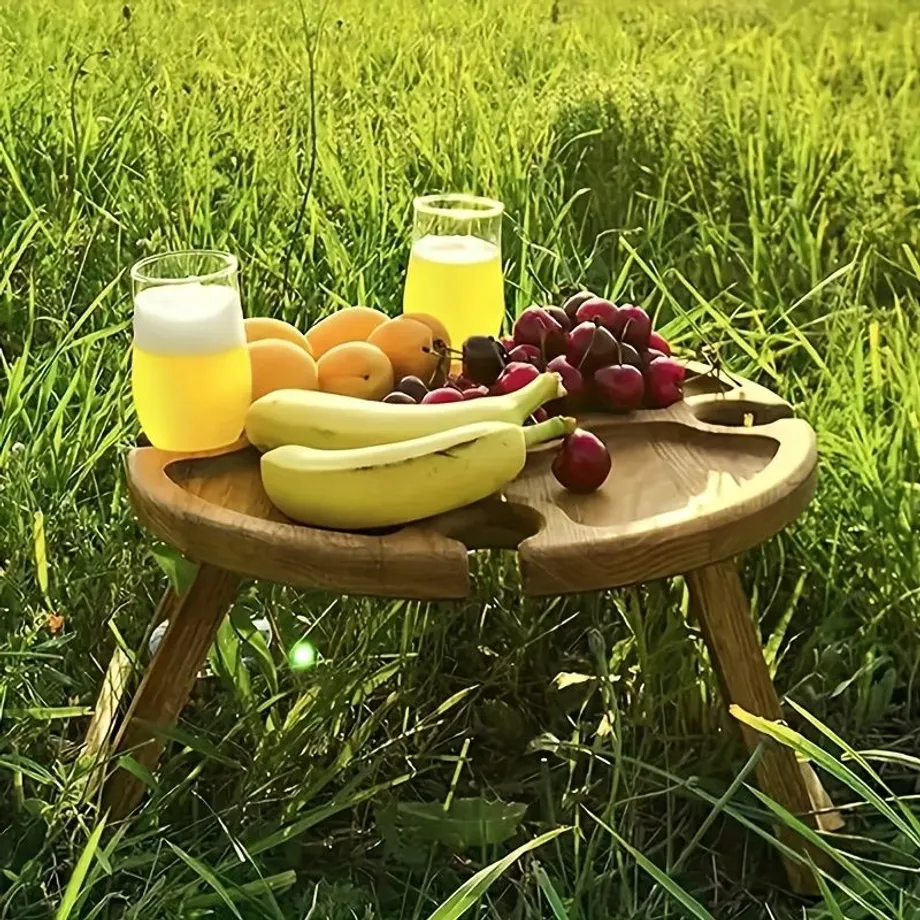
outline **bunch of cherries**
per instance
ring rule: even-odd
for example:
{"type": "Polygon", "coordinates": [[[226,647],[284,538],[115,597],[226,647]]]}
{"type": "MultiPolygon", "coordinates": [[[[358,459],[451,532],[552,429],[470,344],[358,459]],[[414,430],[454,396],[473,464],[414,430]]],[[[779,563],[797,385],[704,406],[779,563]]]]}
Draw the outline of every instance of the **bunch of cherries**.
{"type": "MultiPolygon", "coordinates": [[[[651,318],[642,307],[631,304],[617,305],[586,290],[570,297],[562,306],[530,307],[518,317],[511,336],[498,340],[487,336],[472,336],[462,345],[462,373],[447,377],[441,385],[432,387],[415,377],[404,377],[383,401],[408,404],[446,403],[506,394],[521,389],[543,372],[559,373],[567,395],[537,410],[530,421],[539,422],[554,414],[575,414],[586,409],[623,413],[641,408],[665,408],[682,399],[685,367],[671,356],[670,344],[652,328],[651,318]]],[[[555,476],[567,489],[587,493],[601,487],[611,469],[611,459],[605,444],[592,433],[579,429],[565,439],[551,466],[555,476]]]]}
{"type": "Polygon", "coordinates": [[[559,373],[568,395],[559,405],[549,405],[550,412],[576,412],[585,408],[622,413],[640,408],[664,408],[681,399],[685,368],[672,358],[669,343],[653,329],[650,317],[642,307],[626,304],[618,306],[587,291],[571,296],[562,307],[530,307],[521,314],[514,326],[512,336],[497,342],[484,337],[473,337],[464,344],[464,375],[477,385],[487,387],[492,394],[516,390],[544,370],[559,373]]]}
{"type": "MultiPolygon", "coordinates": [[[[557,372],[568,395],[545,407],[550,414],[575,413],[585,408],[622,413],[640,408],[664,408],[681,399],[685,368],[672,358],[669,343],[653,329],[649,314],[641,307],[630,304],[618,305],[585,291],[570,297],[561,307],[529,307],[515,322],[511,336],[498,340],[485,336],[471,336],[462,347],[462,373],[448,378],[442,386],[431,388],[416,377],[403,378],[383,401],[405,403],[445,403],[509,393],[522,388],[544,371],[557,372]]],[[[538,412],[535,421],[546,417],[546,412],[538,412]]]]}

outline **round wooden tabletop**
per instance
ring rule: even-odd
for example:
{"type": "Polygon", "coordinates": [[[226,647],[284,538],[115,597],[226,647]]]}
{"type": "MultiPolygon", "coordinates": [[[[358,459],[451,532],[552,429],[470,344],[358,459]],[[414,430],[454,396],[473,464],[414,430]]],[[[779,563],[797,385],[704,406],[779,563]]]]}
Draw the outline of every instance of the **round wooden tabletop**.
{"type": "Polygon", "coordinates": [[[218,454],[178,455],[146,447],[132,450],[127,459],[128,485],[139,520],[150,530],[189,557],[245,576],[340,593],[423,599],[461,598],[470,593],[468,551],[489,548],[517,549],[525,593],[536,595],[576,593],[639,583],[687,572],[726,559],[765,541],[793,521],[812,497],[817,463],[815,432],[785,402],[759,385],[691,364],[685,400],[667,409],[585,417],[580,423],[606,441],[613,459],[613,469],[601,491],[586,496],[566,492],[550,474],[551,448],[533,451],[522,474],[500,495],[454,512],[382,533],[356,534],[310,528],[291,522],[270,504],[260,484],[258,454],[248,446],[218,454]]]}

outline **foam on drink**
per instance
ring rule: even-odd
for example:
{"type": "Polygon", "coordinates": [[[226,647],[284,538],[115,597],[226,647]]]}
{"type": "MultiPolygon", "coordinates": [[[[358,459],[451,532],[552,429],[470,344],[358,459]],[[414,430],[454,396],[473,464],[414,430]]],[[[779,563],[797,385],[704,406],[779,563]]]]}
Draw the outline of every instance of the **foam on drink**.
{"type": "Polygon", "coordinates": [[[245,332],[241,322],[241,309],[239,295],[235,288],[224,285],[205,285],[198,282],[185,282],[147,288],[135,294],[134,309],[134,347],[151,354],[168,355],[202,355],[215,354],[245,345],[245,332]]]}
{"type": "Polygon", "coordinates": [[[192,452],[219,448],[238,440],[251,398],[251,367],[238,291],[231,287],[190,281],[147,288],[135,294],[134,339],[132,358],[132,387],[138,419],[152,444],[162,450],[192,452]]]}
{"type": "Polygon", "coordinates": [[[412,247],[411,254],[418,258],[438,263],[461,264],[488,262],[499,258],[499,250],[495,244],[472,235],[427,235],[417,240],[412,247]]]}

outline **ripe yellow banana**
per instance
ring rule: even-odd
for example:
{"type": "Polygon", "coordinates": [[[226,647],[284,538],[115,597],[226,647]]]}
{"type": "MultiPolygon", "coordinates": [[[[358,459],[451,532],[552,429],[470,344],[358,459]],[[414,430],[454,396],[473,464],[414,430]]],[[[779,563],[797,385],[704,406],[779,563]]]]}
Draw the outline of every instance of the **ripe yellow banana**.
{"type": "Polygon", "coordinates": [[[343,530],[359,530],[396,525],[443,513],[487,497],[516,477],[524,467],[527,446],[564,436],[576,428],[574,418],[552,418],[529,428],[506,422],[481,422],[399,443],[344,450],[320,450],[297,445],[285,445],[266,452],[261,459],[262,482],[269,499],[288,517],[305,524],[343,530]]]}
{"type": "Polygon", "coordinates": [[[247,412],[245,430],[251,444],[263,451],[286,445],[299,445],[322,449],[337,450],[387,444],[420,437],[477,422],[500,421],[520,425],[541,405],[565,394],[559,375],[546,372],[518,391],[507,395],[439,405],[397,405],[357,399],[324,392],[304,390],[279,390],[268,394],[255,401],[247,412]]]}

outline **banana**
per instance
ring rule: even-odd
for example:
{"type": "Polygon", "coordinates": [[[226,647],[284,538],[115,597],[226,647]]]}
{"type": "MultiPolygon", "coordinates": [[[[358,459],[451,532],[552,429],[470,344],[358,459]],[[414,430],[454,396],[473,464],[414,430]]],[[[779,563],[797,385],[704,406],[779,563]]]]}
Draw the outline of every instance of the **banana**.
{"type": "Polygon", "coordinates": [[[576,428],[574,418],[554,418],[527,428],[508,422],[481,422],[397,443],[355,449],[323,450],[288,444],[269,451],[261,457],[261,473],[264,489],[274,505],[291,519],[309,525],[344,530],[360,530],[397,525],[443,513],[487,497],[516,477],[525,466],[527,446],[564,436],[576,428]]]}
{"type": "Polygon", "coordinates": [[[325,392],[305,390],[278,390],[261,397],[252,404],[247,412],[245,428],[248,441],[262,451],[288,445],[337,450],[387,444],[416,438],[477,422],[500,421],[520,425],[541,405],[565,394],[559,375],[547,372],[516,392],[502,396],[436,405],[397,405],[357,399],[325,392]]]}

